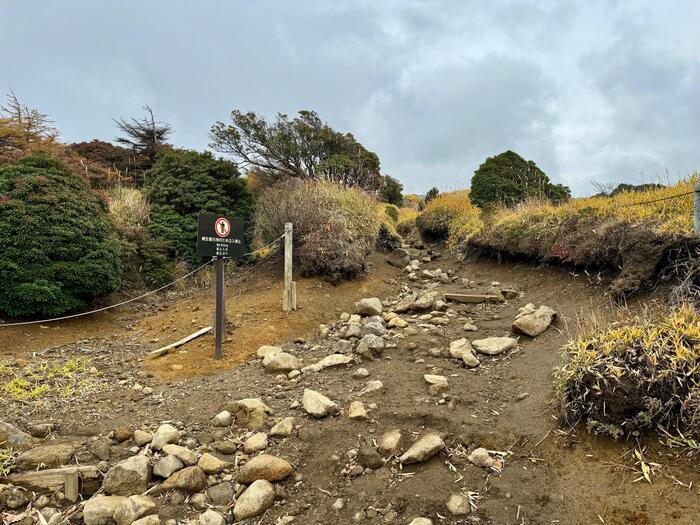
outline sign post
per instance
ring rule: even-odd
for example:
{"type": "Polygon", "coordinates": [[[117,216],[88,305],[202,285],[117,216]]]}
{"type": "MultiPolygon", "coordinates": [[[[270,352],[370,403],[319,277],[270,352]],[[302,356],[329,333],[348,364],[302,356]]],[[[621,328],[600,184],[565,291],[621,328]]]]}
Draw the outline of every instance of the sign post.
{"type": "Polygon", "coordinates": [[[215,358],[220,359],[222,355],[222,344],[226,327],[224,281],[224,262],[226,258],[240,257],[244,255],[244,223],[242,219],[207,213],[201,213],[198,217],[197,246],[197,253],[201,256],[214,258],[216,284],[215,299],[215,358]]]}

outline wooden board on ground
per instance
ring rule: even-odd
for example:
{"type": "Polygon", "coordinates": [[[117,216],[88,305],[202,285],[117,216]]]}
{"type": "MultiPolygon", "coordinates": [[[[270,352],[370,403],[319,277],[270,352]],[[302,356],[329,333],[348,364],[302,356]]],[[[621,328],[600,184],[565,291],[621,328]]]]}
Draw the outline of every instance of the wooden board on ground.
{"type": "Polygon", "coordinates": [[[503,302],[505,298],[501,295],[489,294],[473,294],[451,293],[445,293],[446,300],[464,303],[474,303],[497,302],[503,302]]]}
{"type": "Polygon", "coordinates": [[[58,468],[12,474],[6,478],[10,483],[33,491],[51,493],[64,492],[67,487],[70,496],[77,498],[76,489],[78,480],[82,488],[81,493],[89,496],[99,489],[101,482],[101,472],[94,466],[67,466],[58,468]]]}
{"type": "Polygon", "coordinates": [[[202,329],[182,339],[171,344],[148,353],[147,356],[148,359],[153,359],[164,355],[192,340],[205,334],[212,330],[211,326],[202,329]]]}

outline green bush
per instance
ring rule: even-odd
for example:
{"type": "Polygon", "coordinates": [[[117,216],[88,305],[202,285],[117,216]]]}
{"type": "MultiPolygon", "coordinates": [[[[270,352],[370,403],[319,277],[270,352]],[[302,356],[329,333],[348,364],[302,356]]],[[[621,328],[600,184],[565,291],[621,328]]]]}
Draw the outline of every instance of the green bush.
{"type": "Polygon", "coordinates": [[[256,205],[255,238],[257,245],[265,245],[280,236],[284,231],[284,223],[291,222],[294,228],[294,257],[303,275],[321,275],[334,282],[353,277],[365,270],[367,257],[376,243],[380,223],[376,201],[360,190],[345,187],[336,184],[294,180],[290,180],[262,190],[256,205]]]}
{"type": "Polygon", "coordinates": [[[184,259],[194,263],[200,260],[196,254],[196,241],[197,219],[200,212],[209,212],[239,217],[248,223],[251,219],[253,208],[253,199],[233,162],[214,158],[211,154],[185,150],[167,150],[160,153],[154,167],[146,173],[144,187],[148,199],[152,206],[151,221],[149,225],[149,232],[153,238],[166,242],[170,259],[184,259]]]}
{"type": "Polygon", "coordinates": [[[569,188],[560,184],[552,184],[546,174],[532,161],[527,161],[515,152],[509,150],[498,155],[488,158],[479,167],[472,177],[470,197],[472,203],[480,208],[485,208],[498,205],[510,206],[524,201],[531,198],[543,198],[553,200],[562,200],[571,197],[569,188]]]}
{"type": "Polygon", "coordinates": [[[392,205],[386,205],[385,208],[386,215],[395,223],[399,220],[399,211],[396,206],[392,205]]]}
{"type": "Polygon", "coordinates": [[[416,219],[406,219],[398,222],[396,228],[397,232],[402,236],[410,235],[416,226],[416,219]]]}
{"type": "Polygon", "coordinates": [[[0,311],[12,316],[56,315],[85,307],[90,300],[106,295],[118,289],[121,284],[120,248],[113,226],[108,216],[106,203],[91,189],[83,178],[71,172],[61,163],[43,154],[35,154],[14,164],[0,166],[0,283],[0,311]]]}

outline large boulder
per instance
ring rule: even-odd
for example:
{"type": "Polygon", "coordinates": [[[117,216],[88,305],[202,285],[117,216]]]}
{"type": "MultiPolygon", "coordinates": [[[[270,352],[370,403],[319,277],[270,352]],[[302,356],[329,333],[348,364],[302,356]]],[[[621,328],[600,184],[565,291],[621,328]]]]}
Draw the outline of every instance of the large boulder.
{"type": "Polygon", "coordinates": [[[431,458],[444,448],[445,444],[441,437],[437,434],[433,433],[429,433],[419,438],[400,458],[400,462],[403,464],[411,464],[425,461],[431,458]]]}
{"type": "Polygon", "coordinates": [[[263,479],[269,481],[278,481],[283,479],[290,475],[294,469],[292,465],[287,461],[281,458],[267,454],[263,454],[254,457],[243,466],[239,472],[238,481],[245,484],[251,483],[259,479],[263,479]]]}
{"type": "Polygon", "coordinates": [[[85,502],[83,509],[83,521],[84,525],[111,525],[115,524],[114,515],[117,509],[127,497],[122,496],[95,496],[85,502]]]}
{"type": "Polygon", "coordinates": [[[359,301],[355,303],[355,312],[360,315],[371,316],[376,315],[380,315],[383,310],[383,306],[381,300],[378,298],[374,297],[372,298],[364,298],[359,301]]]}
{"type": "Polygon", "coordinates": [[[325,396],[315,391],[309,389],[305,389],[303,395],[302,403],[305,411],[312,416],[319,418],[338,413],[339,409],[338,405],[325,396]]]}
{"type": "Polygon", "coordinates": [[[240,495],[235,504],[234,509],[234,517],[236,521],[240,521],[249,518],[261,515],[263,513],[273,505],[275,496],[275,491],[271,483],[265,480],[256,480],[240,495]]]}
{"type": "Polygon", "coordinates": [[[141,456],[134,456],[122,461],[111,468],[105,476],[103,483],[104,491],[108,494],[122,496],[128,496],[145,492],[148,488],[148,484],[151,478],[151,471],[148,458],[141,456]]]}
{"type": "Polygon", "coordinates": [[[75,452],[74,446],[67,444],[56,444],[54,445],[46,445],[33,448],[22,453],[17,457],[16,464],[19,469],[26,470],[33,470],[39,468],[55,468],[69,464],[75,452]]]}
{"type": "Polygon", "coordinates": [[[515,347],[517,343],[517,339],[506,337],[491,337],[472,341],[472,346],[477,352],[488,355],[497,355],[502,353],[515,347]]]}
{"type": "Polygon", "coordinates": [[[556,316],[556,311],[549,307],[543,305],[536,309],[534,304],[530,303],[520,309],[512,326],[513,330],[521,332],[532,337],[536,337],[545,331],[550,325],[556,316]]]}

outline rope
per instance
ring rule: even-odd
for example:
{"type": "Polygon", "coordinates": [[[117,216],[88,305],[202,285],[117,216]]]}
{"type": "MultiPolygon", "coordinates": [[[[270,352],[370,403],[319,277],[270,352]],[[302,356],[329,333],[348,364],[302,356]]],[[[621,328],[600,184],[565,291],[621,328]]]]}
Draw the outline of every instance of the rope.
{"type": "MultiPolygon", "coordinates": [[[[93,310],[54,318],[31,321],[18,322],[12,323],[0,323],[0,328],[5,327],[11,327],[53,322],[76,318],[94,314],[116,308],[139,300],[154,294],[172,286],[177,283],[193,275],[212,263],[214,259],[212,259],[179,278],[158,288],[145,293],[133,298],[128,299],[115,304],[103,307],[93,310]]],[[[284,234],[279,237],[268,244],[262,247],[242,255],[243,256],[251,255],[259,251],[266,249],[285,237],[284,234]]]]}
{"type": "Polygon", "coordinates": [[[696,191],[690,191],[685,193],[664,197],[648,201],[637,203],[633,203],[620,206],[621,207],[629,207],[648,204],[677,198],[685,196],[694,194],[696,191]]]}

